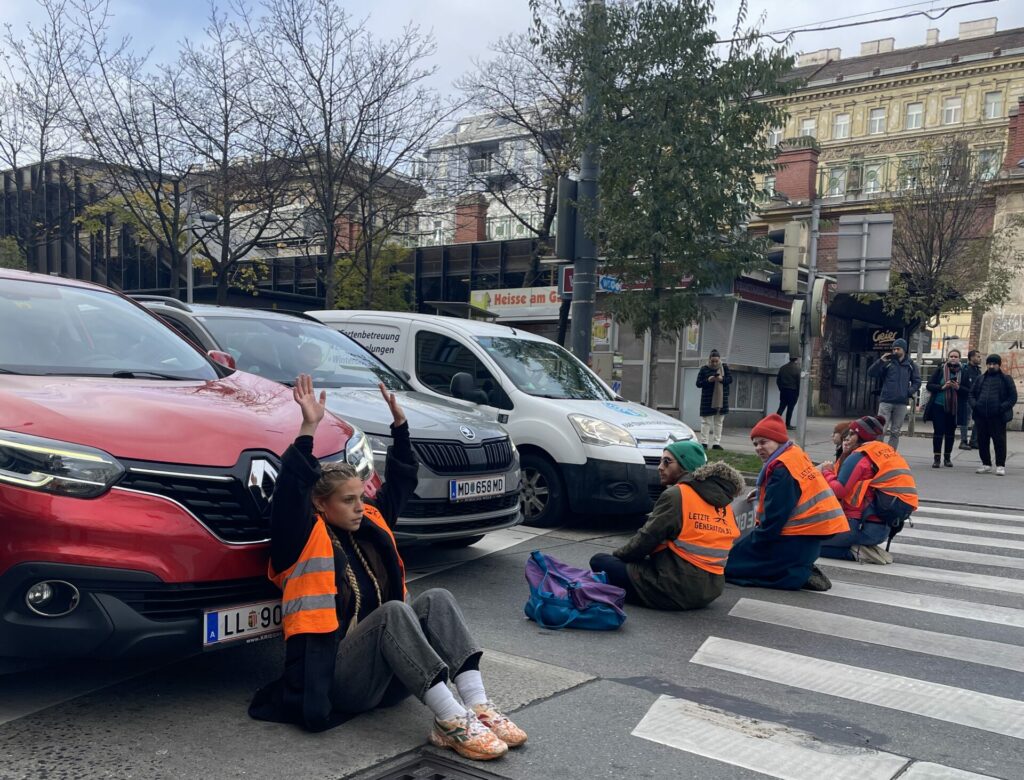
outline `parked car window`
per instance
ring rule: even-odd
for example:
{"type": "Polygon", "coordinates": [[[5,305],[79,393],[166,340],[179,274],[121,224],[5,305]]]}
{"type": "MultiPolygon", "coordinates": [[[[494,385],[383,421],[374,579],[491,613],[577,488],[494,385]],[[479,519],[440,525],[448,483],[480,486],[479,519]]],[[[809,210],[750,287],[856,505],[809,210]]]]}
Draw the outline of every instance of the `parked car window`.
{"type": "Polygon", "coordinates": [[[416,374],[420,381],[438,393],[448,396],[452,395],[451,388],[452,378],[458,373],[466,373],[473,377],[475,389],[483,391],[487,396],[489,404],[504,409],[514,408],[509,398],[490,372],[468,347],[453,339],[431,331],[421,330],[416,335],[416,374]]]}
{"type": "Polygon", "coordinates": [[[349,337],[324,325],[299,319],[260,318],[253,316],[218,316],[200,316],[201,323],[210,331],[220,348],[233,356],[239,369],[283,383],[293,383],[299,373],[310,374],[319,388],[373,387],[382,382],[390,390],[406,390],[410,387],[382,362],[349,337]]]}
{"type": "Polygon", "coordinates": [[[161,312],[158,315],[162,320],[180,334],[198,347],[203,348],[203,339],[186,324],[173,315],[161,312]]]}
{"type": "Polygon", "coordinates": [[[477,341],[519,389],[531,395],[548,398],[588,400],[614,400],[613,396],[604,388],[592,373],[569,353],[558,345],[544,342],[501,337],[477,337],[477,341]]]}
{"type": "Polygon", "coordinates": [[[118,295],[103,291],[14,279],[0,279],[0,333],[8,335],[0,340],[0,368],[9,373],[43,375],[108,376],[213,380],[219,375],[206,357],[139,307],[118,295]]]}

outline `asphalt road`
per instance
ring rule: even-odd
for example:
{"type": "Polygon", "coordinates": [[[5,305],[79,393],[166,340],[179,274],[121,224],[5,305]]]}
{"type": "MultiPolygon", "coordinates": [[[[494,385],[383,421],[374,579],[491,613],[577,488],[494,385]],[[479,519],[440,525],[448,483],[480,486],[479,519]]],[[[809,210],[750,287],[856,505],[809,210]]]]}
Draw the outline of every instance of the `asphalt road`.
{"type": "MultiPolygon", "coordinates": [[[[483,669],[490,693],[530,734],[528,745],[480,769],[507,778],[747,778],[936,780],[983,777],[1019,780],[1024,769],[1024,512],[989,509],[965,510],[943,502],[924,505],[915,524],[894,543],[895,565],[823,565],[835,585],[828,594],[729,588],[707,611],[671,615],[632,607],[623,630],[607,633],[543,631],[523,617],[525,558],[536,547],[579,565],[622,542],[630,528],[515,529],[493,535],[468,551],[412,550],[407,553],[413,593],[435,586],[452,590],[486,651],[483,669]]],[[[437,753],[425,743],[430,714],[415,701],[363,716],[319,736],[248,719],[245,709],[254,688],[276,675],[282,655],[276,640],[155,666],[78,664],[12,668],[0,677],[0,778],[188,778],[380,777],[387,767],[437,753]]],[[[1001,481],[988,477],[986,501],[997,506],[1001,481]]]]}

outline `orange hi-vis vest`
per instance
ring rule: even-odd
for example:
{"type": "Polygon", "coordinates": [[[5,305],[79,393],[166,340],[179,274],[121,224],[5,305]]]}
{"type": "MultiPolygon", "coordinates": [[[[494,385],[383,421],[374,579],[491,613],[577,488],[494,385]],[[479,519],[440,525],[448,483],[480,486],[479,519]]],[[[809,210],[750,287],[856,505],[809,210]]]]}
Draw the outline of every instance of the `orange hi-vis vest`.
{"type": "MultiPolygon", "coordinates": [[[[285,640],[299,634],[311,633],[315,634],[330,633],[339,628],[336,600],[337,590],[334,560],[334,549],[324,520],[318,514],[307,542],[295,563],[283,572],[275,573],[272,564],[268,562],[268,576],[282,591],[282,617],[285,640]]],[[[404,563],[398,552],[394,536],[380,512],[374,507],[365,505],[363,516],[384,531],[393,545],[401,573],[403,600],[407,594],[404,563]]]]}
{"type": "Polygon", "coordinates": [[[655,553],[668,548],[689,563],[713,574],[723,574],[728,554],[735,540],[741,535],[731,506],[717,507],[703,500],[690,485],[678,484],[681,496],[682,526],[679,536],[670,543],[664,543],[655,548],[655,553]]]}
{"type": "Polygon", "coordinates": [[[888,444],[878,441],[871,441],[863,444],[855,450],[864,454],[877,469],[877,473],[869,480],[861,480],[846,500],[851,506],[858,509],[864,504],[869,489],[888,494],[902,500],[915,510],[919,507],[918,492],[910,467],[903,457],[888,444]]]}
{"type": "MultiPolygon", "coordinates": [[[[777,458],[779,466],[784,466],[801,490],[797,503],[780,533],[785,536],[827,536],[848,531],[849,525],[841,505],[822,474],[814,465],[804,451],[795,445],[792,445],[777,458]]],[[[758,526],[763,522],[766,484],[760,486],[756,518],[758,526]]]]}

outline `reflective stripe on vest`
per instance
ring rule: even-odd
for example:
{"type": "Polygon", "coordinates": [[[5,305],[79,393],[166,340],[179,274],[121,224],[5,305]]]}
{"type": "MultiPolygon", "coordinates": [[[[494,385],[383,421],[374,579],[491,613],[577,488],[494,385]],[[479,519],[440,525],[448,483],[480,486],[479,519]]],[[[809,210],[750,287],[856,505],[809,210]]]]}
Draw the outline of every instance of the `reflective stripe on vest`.
{"type": "Polygon", "coordinates": [[[916,510],[919,504],[916,484],[909,466],[903,457],[887,443],[873,440],[858,447],[854,452],[861,452],[870,460],[878,472],[868,481],[861,479],[847,499],[850,506],[858,509],[862,507],[869,488],[897,497],[916,510]]]}
{"type": "MultiPolygon", "coordinates": [[[[784,466],[801,490],[797,503],[781,531],[782,535],[826,536],[849,531],[849,524],[841,505],[822,474],[814,465],[804,451],[795,445],[792,445],[777,458],[778,464],[775,468],[784,466]]],[[[767,481],[760,487],[757,511],[757,524],[761,525],[764,519],[764,501],[767,481]]]]}
{"type": "Polygon", "coordinates": [[[334,550],[324,521],[318,516],[298,560],[289,568],[278,574],[273,571],[272,563],[268,563],[268,576],[282,591],[282,609],[284,634],[286,639],[304,633],[321,634],[336,631],[339,627],[336,605],[337,586],[335,581],[334,550]]]}
{"type": "Polygon", "coordinates": [[[399,567],[401,575],[403,600],[407,599],[406,573],[403,560],[397,548],[397,543],[393,534],[385,519],[376,507],[366,504],[364,507],[364,517],[370,520],[383,531],[387,534],[392,544],[399,567]]]}
{"type": "Polygon", "coordinates": [[[661,544],[654,551],[669,549],[692,565],[714,574],[723,574],[727,557],[734,542],[739,536],[740,532],[731,506],[716,507],[707,502],[689,485],[678,484],[681,497],[681,530],[679,536],[670,544],[661,544]]]}

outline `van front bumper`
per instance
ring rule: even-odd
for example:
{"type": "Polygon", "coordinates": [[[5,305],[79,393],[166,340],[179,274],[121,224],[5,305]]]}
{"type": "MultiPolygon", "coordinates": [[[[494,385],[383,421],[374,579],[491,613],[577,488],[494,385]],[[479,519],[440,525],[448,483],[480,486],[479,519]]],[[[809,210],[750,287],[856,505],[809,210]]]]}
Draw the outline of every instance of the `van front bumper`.
{"type": "Polygon", "coordinates": [[[649,512],[662,489],[658,480],[656,468],[652,469],[644,463],[624,463],[590,458],[583,464],[562,464],[563,475],[572,512],[583,514],[643,514],[649,512]]]}

